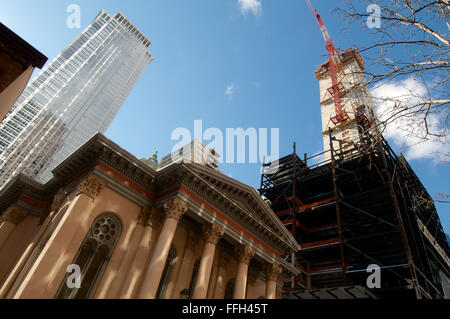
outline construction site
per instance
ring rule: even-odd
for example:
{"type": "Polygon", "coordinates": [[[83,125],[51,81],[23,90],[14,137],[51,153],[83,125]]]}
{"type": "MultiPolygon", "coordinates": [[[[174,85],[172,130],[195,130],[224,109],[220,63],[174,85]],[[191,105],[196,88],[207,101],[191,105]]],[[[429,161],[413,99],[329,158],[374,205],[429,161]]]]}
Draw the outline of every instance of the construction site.
{"type": "Polygon", "coordinates": [[[375,107],[363,74],[364,62],[357,49],[349,49],[341,53],[337,51],[320,16],[307,0],[326,42],[329,60],[318,67],[315,74],[319,82],[324,152],[319,154],[298,156],[295,143],[293,153],[271,163],[263,163],[260,193],[301,246],[300,252],[285,258],[301,270],[300,274],[284,282],[283,297],[289,299],[356,299],[363,298],[386,299],[390,298],[435,299],[449,298],[450,249],[432,198],[403,156],[395,153],[381,133],[375,107]],[[374,287],[368,284],[373,269],[378,269],[380,280],[374,287]]]}

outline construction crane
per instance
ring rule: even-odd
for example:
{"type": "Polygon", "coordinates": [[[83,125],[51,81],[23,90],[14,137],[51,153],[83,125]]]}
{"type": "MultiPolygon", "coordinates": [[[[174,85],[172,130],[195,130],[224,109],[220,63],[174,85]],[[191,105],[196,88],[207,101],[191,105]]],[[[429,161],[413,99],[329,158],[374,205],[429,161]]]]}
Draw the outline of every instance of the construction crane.
{"type": "Polygon", "coordinates": [[[342,84],[338,79],[338,73],[343,71],[343,66],[339,52],[337,51],[321,17],[317,11],[313,7],[310,0],[306,0],[307,4],[311,10],[318,24],[321,31],[323,37],[326,43],[326,48],[328,52],[329,60],[329,67],[328,65],[329,72],[332,82],[332,86],[328,90],[329,94],[330,94],[334,101],[335,111],[335,116],[331,117],[330,121],[331,120],[335,126],[336,125],[347,122],[349,118],[348,114],[342,108],[342,104],[341,104],[344,88],[342,84]]]}

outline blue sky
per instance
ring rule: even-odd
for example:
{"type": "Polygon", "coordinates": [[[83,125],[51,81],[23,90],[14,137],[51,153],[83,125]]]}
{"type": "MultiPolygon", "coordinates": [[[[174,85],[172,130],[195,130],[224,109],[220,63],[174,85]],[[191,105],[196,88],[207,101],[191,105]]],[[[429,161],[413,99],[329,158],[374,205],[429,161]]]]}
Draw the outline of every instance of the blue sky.
{"type": "MultiPolygon", "coordinates": [[[[91,21],[102,8],[111,14],[120,11],[144,34],[152,41],[151,52],[155,57],[143,74],[108,130],[106,136],[137,157],[150,157],[156,149],[160,155],[167,155],[176,143],[169,138],[176,127],[184,127],[193,132],[195,120],[203,120],[203,128],[217,127],[224,132],[226,128],[280,128],[280,156],[292,153],[292,143],[296,141],[298,154],[320,152],[322,145],[318,82],[313,73],[317,65],[326,60],[324,42],[310,11],[304,1],[296,0],[240,0],[180,0],[78,1],[44,0],[40,1],[22,0],[0,0],[0,21],[6,25],[51,59],[61,52],[91,21]],[[78,4],[81,9],[81,29],[69,29],[65,21],[69,15],[66,11],[69,4],[78,4]]],[[[343,3],[337,0],[313,1],[314,5],[322,16],[337,47],[344,49],[349,47],[366,45],[371,40],[367,29],[362,23],[342,32],[345,22],[331,10],[343,3]]],[[[449,184],[450,174],[449,165],[436,165],[432,158],[419,156],[409,162],[433,198],[438,193],[450,194],[449,184]]],[[[221,164],[220,168],[229,175],[256,188],[259,188],[261,163],[255,164],[221,164]]],[[[436,204],[446,233],[450,233],[450,204],[436,204]]]]}

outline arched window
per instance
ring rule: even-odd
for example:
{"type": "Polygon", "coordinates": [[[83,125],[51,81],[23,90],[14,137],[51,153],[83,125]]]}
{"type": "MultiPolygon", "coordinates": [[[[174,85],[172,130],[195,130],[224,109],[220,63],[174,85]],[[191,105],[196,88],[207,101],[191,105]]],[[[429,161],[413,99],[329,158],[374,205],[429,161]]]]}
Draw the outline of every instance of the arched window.
{"type": "Polygon", "coordinates": [[[230,279],[227,283],[225,291],[225,295],[224,299],[232,299],[233,297],[234,290],[235,286],[235,279],[233,278],[234,279],[230,279]]]}
{"type": "Polygon", "coordinates": [[[194,266],[193,271],[189,288],[189,298],[192,298],[195,285],[198,274],[200,263],[200,258],[198,258],[195,263],[194,266]]]}
{"type": "Polygon", "coordinates": [[[169,283],[171,276],[175,259],[176,255],[174,246],[172,245],[169,251],[168,256],[166,260],[165,266],[163,271],[159,285],[156,296],[157,299],[163,299],[166,293],[167,287],[169,283]]]}
{"type": "Polygon", "coordinates": [[[99,273],[111,255],[118,237],[120,236],[121,230],[121,223],[115,216],[107,214],[97,217],[94,221],[87,235],[75,257],[72,263],[79,266],[81,273],[81,284],[79,288],[70,288],[67,282],[68,277],[73,274],[73,272],[66,275],[57,293],[56,298],[63,299],[81,299],[88,298],[98,278],[99,273]]]}

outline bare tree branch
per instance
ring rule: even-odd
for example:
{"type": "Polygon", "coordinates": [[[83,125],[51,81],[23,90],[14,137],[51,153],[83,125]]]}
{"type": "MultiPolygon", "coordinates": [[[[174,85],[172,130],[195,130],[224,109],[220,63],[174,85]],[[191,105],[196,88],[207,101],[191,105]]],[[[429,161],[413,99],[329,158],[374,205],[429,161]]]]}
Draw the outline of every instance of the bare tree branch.
{"type": "Polygon", "coordinates": [[[367,64],[366,69],[354,75],[365,77],[372,90],[376,90],[378,94],[376,104],[383,107],[379,114],[379,131],[382,135],[389,128],[395,127],[395,131],[402,130],[406,136],[412,137],[415,145],[422,142],[442,143],[442,149],[434,153],[441,163],[450,163],[450,154],[448,146],[450,139],[449,129],[450,83],[450,22],[450,0],[344,0],[346,4],[335,10],[348,22],[348,26],[355,23],[362,25],[371,36],[366,38],[372,40],[359,50],[367,64]],[[369,28],[367,21],[369,17],[373,20],[373,13],[368,12],[367,8],[370,4],[379,6],[381,13],[380,19],[381,28],[369,28]],[[412,82],[420,89],[418,93],[413,89],[405,93],[392,95],[392,89],[412,82]],[[391,87],[391,96],[383,94],[385,87],[391,87]]]}

